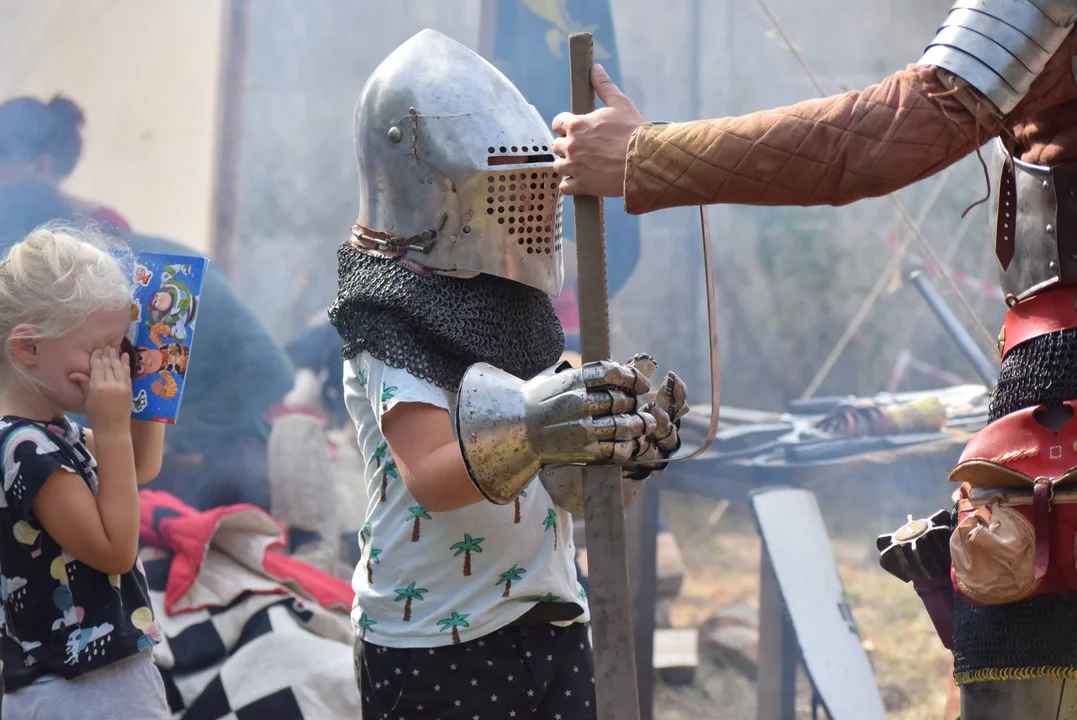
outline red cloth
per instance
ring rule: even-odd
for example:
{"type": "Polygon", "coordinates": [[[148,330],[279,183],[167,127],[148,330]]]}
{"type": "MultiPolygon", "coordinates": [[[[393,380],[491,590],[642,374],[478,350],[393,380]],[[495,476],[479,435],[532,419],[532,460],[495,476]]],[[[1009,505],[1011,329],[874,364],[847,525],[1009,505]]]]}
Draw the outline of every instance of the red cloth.
{"type": "Polygon", "coordinates": [[[91,220],[100,225],[103,230],[110,232],[131,232],[131,227],[124,217],[111,208],[101,206],[95,209],[89,216],[91,220]]]}
{"type": "MultiPolygon", "coordinates": [[[[170,615],[175,605],[190,589],[196,580],[212,539],[224,517],[243,512],[255,512],[270,517],[262,508],[247,504],[224,506],[201,512],[186,505],[169,493],[143,489],[140,493],[140,540],[142,544],[166,550],[173,554],[165,594],[165,609],[170,615]]],[[[280,537],[269,545],[264,555],[261,569],[267,577],[283,582],[294,582],[305,590],[321,607],[349,609],[355,594],[348,583],[277,551],[285,546],[287,535],[286,527],[273,520],[281,530],[280,537]]],[[[281,586],[280,594],[288,594],[287,589],[281,586]]]]}
{"type": "Polygon", "coordinates": [[[575,287],[567,287],[560,294],[552,299],[552,303],[556,314],[566,334],[579,334],[579,318],[577,301],[575,287]]]}

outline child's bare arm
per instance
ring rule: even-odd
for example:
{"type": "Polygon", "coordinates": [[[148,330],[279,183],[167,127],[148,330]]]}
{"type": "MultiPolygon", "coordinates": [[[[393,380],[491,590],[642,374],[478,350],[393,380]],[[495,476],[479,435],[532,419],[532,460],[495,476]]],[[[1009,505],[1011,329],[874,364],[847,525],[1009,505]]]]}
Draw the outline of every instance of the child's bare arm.
{"type": "Polygon", "coordinates": [[[96,499],[80,475],[65,471],[55,471],[39,491],[32,506],[34,514],[44,530],[77,560],[103,573],[122,574],[132,570],[137,553],[139,525],[138,495],[130,437],[126,439],[129,461],[126,473],[116,467],[116,463],[101,461],[122,454],[122,437],[114,439],[99,432],[97,436],[99,487],[96,499]]]}
{"type": "Polygon", "coordinates": [[[132,438],[137,481],[139,485],[146,484],[158,476],[162,468],[165,427],[164,423],[131,420],[131,434],[132,438]]]}
{"type": "Polygon", "coordinates": [[[416,501],[428,510],[442,512],[458,509],[485,500],[468,475],[458,443],[453,434],[450,415],[445,409],[424,403],[400,402],[382,416],[382,432],[400,471],[403,482],[416,501]]]}
{"type": "MultiPolygon", "coordinates": [[[[161,471],[163,460],[165,425],[160,423],[136,420],[131,420],[131,431],[135,460],[137,483],[143,485],[155,479],[161,471]]],[[[85,429],[85,443],[91,454],[96,456],[92,429],[85,429]]]]}
{"type": "Polygon", "coordinates": [[[81,477],[64,469],[53,472],[34,498],[32,510],[44,529],[66,550],[78,560],[102,572],[120,574],[128,572],[134,564],[138,546],[139,516],[137,476],[130,413],[131,382],[129,369],[115,348],[106,348],[92,353],[90,376],[77,378],[87,395],[87,413],[96,430],[91,444],[97,463],[98,487],[96,498],[81,477]]]}

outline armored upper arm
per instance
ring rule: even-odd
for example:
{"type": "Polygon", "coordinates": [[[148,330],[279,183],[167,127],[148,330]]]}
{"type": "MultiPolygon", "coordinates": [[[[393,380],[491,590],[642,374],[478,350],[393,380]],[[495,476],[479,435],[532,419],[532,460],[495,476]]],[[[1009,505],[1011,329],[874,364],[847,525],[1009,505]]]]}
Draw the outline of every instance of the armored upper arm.
{"type": "Polygon", "coordinates": [[[1002,116],[1009,113],[1024,97],[1032,83],[1069,33],[1077,16],[1077,0],[956,0],[944,23],[917,64],[940,67],[957,76],[977,90],[992,103],[1002,116]]]}

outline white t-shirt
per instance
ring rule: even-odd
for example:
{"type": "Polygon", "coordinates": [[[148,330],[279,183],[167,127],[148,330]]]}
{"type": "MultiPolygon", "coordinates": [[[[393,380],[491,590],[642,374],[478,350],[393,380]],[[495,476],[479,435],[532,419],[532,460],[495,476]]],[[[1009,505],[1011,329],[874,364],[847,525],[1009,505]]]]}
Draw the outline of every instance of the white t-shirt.
{"type": "Polygon", "coordinates": [[[540,602],[576,602],[585,612],[571,622],[588,622],[587,602],[576,577],[571,514],[555,505],[541,483],[532,481],[515,503],[501,506],[484,501],[446,513],[425,510],[408,492],[381,433],[381,416],[400,401],[424,403],[452,411],[456,396],[401,369],[393,368],[364,352],[344,365],[345,402],[358,431],[359,448],[366,465],[364,476],[369,500],[366,521],[359,538],[362,556],[351,581],[356,594],[351,620],[357,636],[377,645],[398,648],[430,648],[477,639],[506,626],[540,602]]]}

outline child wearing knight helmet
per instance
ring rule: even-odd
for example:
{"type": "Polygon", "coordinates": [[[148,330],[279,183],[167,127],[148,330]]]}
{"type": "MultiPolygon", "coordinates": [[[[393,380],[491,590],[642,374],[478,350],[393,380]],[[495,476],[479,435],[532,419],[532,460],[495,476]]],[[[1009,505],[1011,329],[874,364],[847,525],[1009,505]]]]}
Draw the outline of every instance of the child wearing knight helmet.
{"type": "Polygon", "coordinates": [[[5,715],[22,720],[42,720],[68,716],[91,720],[154,720],[171,718],[162,681],[150,652],[160,640],[141,563],[137,559],[139,523],[138,485],[154,478],[161,467],[164,425],[131,420],[132,391],[129,353],[121,351],[130,320],[133,285],[121,259],[93,235],[67,228],[42,228],[12,247],[0,262],[0,478],[0,655],[3,665],[5,715]],[[71,422],[64,413],[87,414],[93,432],[71,422]]]}
{"type": "MultiPolygon", "coordinates": [[[[338,249],[339,292],[328,316],[343,338],[345,404],[357,428],[369,503],[359,540],[363,555],[353,577],[357,678],[364,717],[412,720],[586,720],[597,717],[586,597],[577,579],[571,517],[580,490],[561,494],[558,482],[533,481],[548,466],[569,463],[640,461],[659,464],[678,447],[677,419],[685,412],[683,384],[670,373],[652,402],[644,403],[653,371],[604,361],[575,368],[559,363],[565,340],[549,296],[560,291],[562,267],[555,177],[541,159],[551,140],[543,120],[503,75],[470,50],[428,29],[398,48],[369,78],[357,105],[355,134],[360,178],[360,213],[350,239],[338,249]],[[478,129],[505,142],[498,145],[466,141],[478,129]],[[488,164],[488,153],[516,154],[488,164]]],[[[656,465],[626,471],[633,489],[656,465]]]]}

